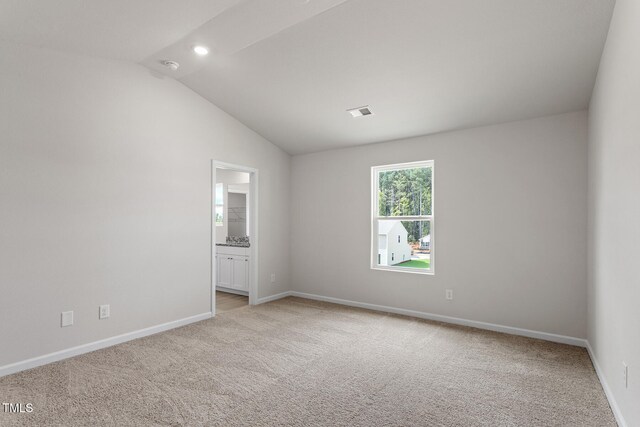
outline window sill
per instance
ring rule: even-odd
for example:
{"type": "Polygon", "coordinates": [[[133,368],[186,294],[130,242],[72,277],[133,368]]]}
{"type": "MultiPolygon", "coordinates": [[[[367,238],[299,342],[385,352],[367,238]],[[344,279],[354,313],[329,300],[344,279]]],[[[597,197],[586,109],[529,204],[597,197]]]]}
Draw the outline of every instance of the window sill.
{"type": "Polygon", "coordinates": [[[414,274],[434,276],[435,274],[433,270],[424,271],[420,271],[417,269],[405,267],[406,268],[400,267],[385,267],[377,266],[375,267],[371,267],[372,270],[386,271],[393,272],[405,273],[414,274]]]}

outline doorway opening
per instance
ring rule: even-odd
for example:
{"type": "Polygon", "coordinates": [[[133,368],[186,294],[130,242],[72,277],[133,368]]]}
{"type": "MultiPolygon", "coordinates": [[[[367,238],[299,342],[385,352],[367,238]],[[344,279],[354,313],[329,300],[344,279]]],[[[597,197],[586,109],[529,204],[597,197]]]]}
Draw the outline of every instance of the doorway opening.
{"type": "Polygon", "coordinates": [[[212,270],[211,309],[213,315],[226,312],[255,304],[257,300],[258,232],[257,222],[258,178],[258,169],[216,161],[212,161],[212,270]]]}

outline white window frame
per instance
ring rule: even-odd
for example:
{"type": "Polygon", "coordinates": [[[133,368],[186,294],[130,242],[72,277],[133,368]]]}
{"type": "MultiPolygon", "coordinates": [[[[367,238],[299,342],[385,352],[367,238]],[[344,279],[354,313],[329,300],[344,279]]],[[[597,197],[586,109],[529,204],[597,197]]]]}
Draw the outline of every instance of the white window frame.
{"type": "Polygon", "coordinates": [[[373,166],[371,170],[371,269],[378,270],[408,273],[412,274],[435,275],[435,220],[434,216],[435,212],[435,168],[433,160],[422,161],[373,166]],[[379,216],[379,207],[378,203],[379,185],[378,174],[385,171],[407,169],[421,168],[424,167],[431,167],[431,182],[432,186],[431,191],[432,198],[431,203],[431,215],[407,216],[395,216],[391,217],[379,216]],[[378,220],[423,221],[430,221],[430,268],[425,271],[418,268],[389,266],[382,266],[378,264],[378,220]]]}

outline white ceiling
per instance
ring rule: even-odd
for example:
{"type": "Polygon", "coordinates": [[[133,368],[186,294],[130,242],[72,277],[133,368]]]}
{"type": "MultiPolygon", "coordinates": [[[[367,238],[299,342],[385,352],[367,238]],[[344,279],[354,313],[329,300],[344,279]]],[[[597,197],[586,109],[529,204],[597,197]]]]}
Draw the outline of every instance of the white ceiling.
{"type": "Polygon", "coordinates": [[[0,0],[0,39],[86,55],[139,62],[151,54],[180,39],[226,9],[240,2],[240,0],[140,0],[0,0]]]}
{"type": "Polygon", "coordinates": [[[2,39],[79,53],[135,61],[179,80],[285,150],[297,154],[572,111],[587,108],[615,0],[193,0],[54,0],[0,0],[0,35],[2,39]],[[376,115],[354,119],[344,110],[369,104],[376,115]],[[190,50],[197,42],[212,48],[207,58],[196,57],[190,50]],[[158,64],[163,59],[177,60],[182,66],[174,73],[158,64]]]}

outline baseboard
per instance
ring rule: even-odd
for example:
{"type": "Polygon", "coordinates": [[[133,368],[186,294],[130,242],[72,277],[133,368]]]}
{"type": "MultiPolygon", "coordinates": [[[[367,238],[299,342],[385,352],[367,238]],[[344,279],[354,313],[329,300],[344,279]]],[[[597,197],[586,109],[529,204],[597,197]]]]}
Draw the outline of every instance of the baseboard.
{"type": "Polygon", "coordinates": [[[281,299],[290,296],[292,296],[292,291],[287,291],[281,293],[257,299],[257,304],[261,304],[281,299]]]}
{"type": "Polygon", "coordinates": [[[596,373],[602,386],[617,423],[621,427],[627,427],[627,424],[616,401],[612,391],[608,385],[603,372],[600,367],[594,352],[589,342],[587,341],[586,347],[590,357],[596,373]]]}
{"type": "Polygon", "coordinates": [[[197,315],[134,331],[97,341],[62,350],[11,364],[0,366],[0,377],[8,375],[54,362],[97,350],[139,338],[151,335],[203,320],[211,318],[212,312],[208,312],[197,315]]]}
{"type": "Polygon", "coordinates": [[[379,311],[415,317],[430,320],[488,330],[554,342],[582,347],[586,347],[587,343],[585,339],[555,334],[513,327],[459,318],[417,311],[387,306],[378,305],[347,300],[293,291],[291,296],[333,303],[379,311]]]}

